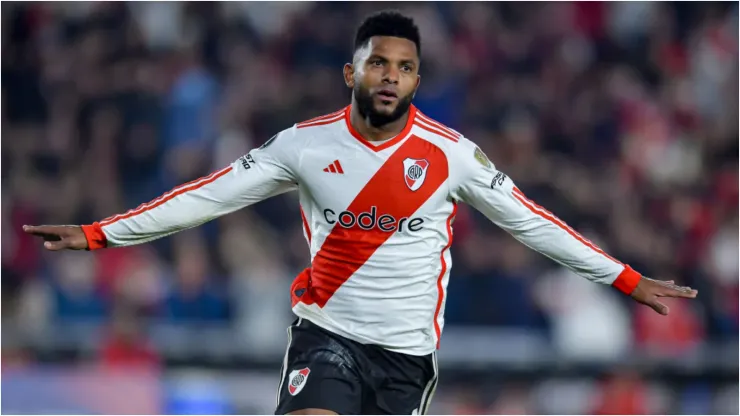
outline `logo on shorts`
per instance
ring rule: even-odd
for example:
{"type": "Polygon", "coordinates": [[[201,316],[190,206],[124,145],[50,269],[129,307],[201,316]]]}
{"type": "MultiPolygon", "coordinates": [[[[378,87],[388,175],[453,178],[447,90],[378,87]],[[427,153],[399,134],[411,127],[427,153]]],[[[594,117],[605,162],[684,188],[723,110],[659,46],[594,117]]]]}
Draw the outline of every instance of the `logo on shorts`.
{"type": "Polygon", "coordinates": [[[408,187],[413,191],[418,190],[422,185],[425,179],[429,163],[427,160],[423,159],[420,160],[408,158],[403,161],[405,176],[405,181],[408,187]]]}
{"type": "Polygon", "coordinates": [[[289,386],[288,387],[289,393],[293,396],[297,395],[302,390],[309,375],[310,369],[306,367],[306,368],[299,370],[295,370],[290,373],[288,379],[289,386]]]}

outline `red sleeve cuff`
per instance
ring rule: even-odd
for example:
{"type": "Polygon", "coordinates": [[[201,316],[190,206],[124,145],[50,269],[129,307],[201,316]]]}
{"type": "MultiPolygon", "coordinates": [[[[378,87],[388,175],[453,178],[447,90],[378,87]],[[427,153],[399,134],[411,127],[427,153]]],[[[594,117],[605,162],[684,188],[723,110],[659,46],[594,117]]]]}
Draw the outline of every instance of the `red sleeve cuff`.
{"type": "Polygon", "coordinates": [[[82,230],[85,235],[87,242],[89,251],[104,248],[107,246],[107,240],[105,235],[99,223],[97,222],[90,225],[81,225],[82,230]]]}
{"type": "Polygon", "coordinates": [[[634,291],[638,284],[642,276],[634,270],[627,264],[624,269],[619,275],[612,285],[614,287],[626,295],[630,295],[634,291]]]}

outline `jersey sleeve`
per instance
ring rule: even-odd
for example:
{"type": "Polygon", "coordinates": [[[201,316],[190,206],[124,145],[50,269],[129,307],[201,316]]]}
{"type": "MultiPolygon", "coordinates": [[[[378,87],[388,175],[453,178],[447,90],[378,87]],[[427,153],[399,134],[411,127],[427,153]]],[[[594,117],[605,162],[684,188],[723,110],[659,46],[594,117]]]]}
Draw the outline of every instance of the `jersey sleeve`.
{"type": "Polygon", "coordinates": [[[293,168],[297,152],[293,137],[294,128],[276,135],[259,148],[254,149],[228,166],[209,175],[177,187],[155,199],[134,209],[82,227],[88,242],[88,250],[108,247],[128,246],[148,242],[204,223],[276,195],[296,189],[298,180],[293,168]]]}
{"type": "Polygon", "coordinates": [[[579,275],[597,283],[612,285],[624,293],[630,294],[638,284],[641,276],[628,265],[623,264],[606,253],[547,210],[526,197],[508,176],[496,168],[476,145],[466,138],[462,138],[452,153],[453,159],[451,192],[453,198],[469,204],[522,243],[570,269],[579,275]]]}

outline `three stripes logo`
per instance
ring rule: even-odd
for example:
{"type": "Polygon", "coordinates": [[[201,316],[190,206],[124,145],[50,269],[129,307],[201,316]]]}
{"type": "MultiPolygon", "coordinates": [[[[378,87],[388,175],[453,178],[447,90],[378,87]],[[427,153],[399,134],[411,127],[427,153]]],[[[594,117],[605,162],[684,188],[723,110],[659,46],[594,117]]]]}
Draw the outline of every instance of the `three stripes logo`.
{"type": "Polygon", "coordinates": [[[343,168],[338,160],[335,160],[334,162],[327,167],[323,169],[324,172],[333,173],[344,174],[343,168]]]}

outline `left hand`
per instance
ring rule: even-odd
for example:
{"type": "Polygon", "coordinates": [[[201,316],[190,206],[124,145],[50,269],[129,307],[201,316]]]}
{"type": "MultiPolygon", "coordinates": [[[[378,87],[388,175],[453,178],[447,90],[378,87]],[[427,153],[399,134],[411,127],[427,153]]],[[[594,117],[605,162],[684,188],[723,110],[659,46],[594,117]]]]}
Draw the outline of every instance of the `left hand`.
{"type": "Polygon", "coordinates": [[[668,315],[669,310],[668,306],[660,302],[659,298],[663,297],[682,298],[695,298],[699,292],[689,287],[678,286],[674,284],[674,281],[660,281],[642,276],[637,286],[630,296],[638,302],[650,307],[662,315],[668,315]]]}

